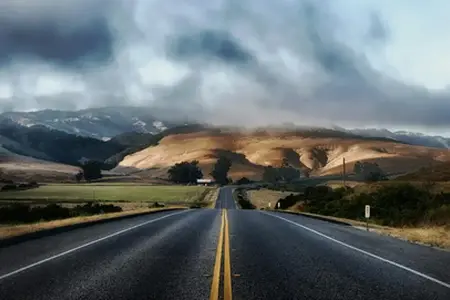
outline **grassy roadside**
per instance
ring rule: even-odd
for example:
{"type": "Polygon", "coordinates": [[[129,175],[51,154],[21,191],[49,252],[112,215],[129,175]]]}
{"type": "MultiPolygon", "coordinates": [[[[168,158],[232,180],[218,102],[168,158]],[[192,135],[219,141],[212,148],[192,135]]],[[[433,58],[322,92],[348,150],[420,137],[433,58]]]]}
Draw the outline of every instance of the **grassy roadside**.
{"type": "MultiPolygon", "coordinates": [[[[417,228],[410,228],[406,227],[402,228],[398,228],[385,226],[369,223],[369,230],[380,234],[390,236],[411,242],[439,248],[450,249],[450,229],[443,226],[433,226],[417,228]]],[[[351,224],[354,227],[364,229],[367,223],[349,219],[321,215],[291,210],[279,210],[282,211],[286,211],[297,214],[302,215],[322,218],[351,224]]]]}
{"type": "Polygon", "coordinates": [[[209,208],[210,209],[215,207],[215,204],[218,198],[220,189],[219,188],[215,188],[208,191],[208,192],[202,201],[206,203],[205,208],[209,208]]]}
{"type": "Polygon", "coordinates": [[[157,208],[147,208],[131,210],[122,212],[102,214],[98,215],[86,216],[63,219],[29,224],[11,225],[0,225],[0,239],[4,239],[44,230],[57,228],[72,225],[84,223],[89,223],[94,222],[100,220],[105,220],[145,213],[150,212],[168,210],[176,208],[184,208],[181,206],[169,206],[171,207],[157,208]]]}
{"type": "MultiPolygon", "coordinates": [[[[11,222],[10,218],[0,219],[0,239],[8,238],[49,229],[110,219],[155,211],[177,208],[187,208],[214,207],[218,194],[218,188],[198,186],[161,186],[122,184],[106,184],[96,185],[82,184],[78,185],[72,184],[53,184],[42,186],[34,189],[4,192],[0,192],[0,204],[7,208],[15,204],[26,205],[30,207],[42,207],[56,204],[62,207],[70,208],[88,203],[114,205],[118,207],[121,212],[113,212],[87,215],[67,218],[52,214],[47,218],[47,214],[41,217],[40,222],[26,222],[21,219],[11,222]]],[[[6,217],[11,216],[9,213],[6,217]]]]}
{"type": "Polygon", "coordinates": [[[205,191],[211,189],[210,187],[198,186],[176,186],[123,184],[49,184],[36,188],[24,190],[0,192],[0,201],[17,201],[50,202],[54,201],[61,202],[99,201],[134,202],[164,202],[166,203],[173,202],[177,203],[184,202],[188,203],[200,200],[205,191]]]}
{"type": "MultiPolygon", "coordinates": [[[[405,240],[412,242],[440,248],[450,249],[450,230],[449,226],[434,226],[412,227],[392,227],[369,223],[370,230],[381,234],[405,240]]],[[[248,195],[252,203],[259,204],[257,207],[267,209],[268,200],[273,202],[277,197],[279,199],[285,197],[286,193],[278,192],[278,197],[275,191],[262,189],[257,191],[256,190],[248,191],[248,195]]],[[[293,208],[284,210],[286,211],[307,216],[317,217],[334,221],[344,222],[358,228],[365,228],[366,224],[365,222],[350,219],[303,212],[293,208]]]]}

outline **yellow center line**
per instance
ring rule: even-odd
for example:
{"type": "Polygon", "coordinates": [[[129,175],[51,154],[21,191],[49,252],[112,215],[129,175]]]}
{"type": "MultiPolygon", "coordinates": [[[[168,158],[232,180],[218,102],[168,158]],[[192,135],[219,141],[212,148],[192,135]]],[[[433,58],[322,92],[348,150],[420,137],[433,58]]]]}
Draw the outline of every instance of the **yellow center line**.
{"type": "Polygon", "coordinates": [[[227,210],[225,210],[225,237],[224,242],[225,240],[224,247],[224,300],[231,300],[232,298],[231,272],[230,252],[229,231],[229,226],[227,214],[227,210]]]}
{"type": "Polygon", "coordinates": [[[210,300],[217,300],[219,296],[219,288],[221,269],[222,251],[223,245],[223,241],[225,222],[225,210],[222,210],[221,226],[216,254],[214,269],[213,279],[212,282],[210,296],[210,300]]]}

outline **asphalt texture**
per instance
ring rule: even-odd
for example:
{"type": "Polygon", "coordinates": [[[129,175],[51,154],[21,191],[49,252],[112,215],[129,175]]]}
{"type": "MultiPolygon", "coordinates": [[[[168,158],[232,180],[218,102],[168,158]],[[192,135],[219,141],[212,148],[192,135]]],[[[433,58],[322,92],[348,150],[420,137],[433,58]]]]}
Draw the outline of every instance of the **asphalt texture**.
{"type": "Polygon", "coordinates": [[[209,299],[217,244],[221,223],[221,211],[227,208],[231,254],[232,289],[233,299],[381,299],[385,300],[418,299],[450,299],[450,252],[413,244],[392,238],[350,227],[290,214],[238,209],[232,197],[232,188],[221,188],[215,209],[203,209],[163,212],[89,227],[0,248],[0,299],[209,299]]]}

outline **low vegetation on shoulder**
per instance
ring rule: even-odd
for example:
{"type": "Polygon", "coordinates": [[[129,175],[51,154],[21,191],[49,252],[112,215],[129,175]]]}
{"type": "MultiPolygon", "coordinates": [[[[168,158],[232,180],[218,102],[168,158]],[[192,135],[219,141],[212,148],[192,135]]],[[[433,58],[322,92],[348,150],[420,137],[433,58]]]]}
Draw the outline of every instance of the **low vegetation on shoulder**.
{"type": "Polygon", "coordinates": [[[102,204],[89,202],[83,205],[77,205],[74,207],[64,207],[58,204],[50,204],[43,206],[33,206],[26,204],[17,203],[0,207],[0,224],[10,224],[31,223],[54,220],[76,217],[81,216],[86,216],[99,214],[121,212],[123,208],[110,204],[102,204]]]}
{"type": "Polygon", "coordinates": [[[257,191],[247,191],[252,203],[263,203],[267,208],[267,204],[264,200],[270,197],[274,198],[278,195],[274,208],[292,211],[346,222],[356,226],[365,226],[364,208],[366,204],[371,206],[371,216],[369,220],[371,228],[379,233],[429,245],[450,248],[450,193],[440,191],[434,184],[426,183],[403,183],[389,182],[389,184],[375,184],[367,185],[365,189],[339,188],[335,189],[325,186],[311,186],[304,189],[302,193],[289,193],[264,189],[257,191]]]}
{"type": "Polygon", "coordinates": [[[407,183],[402,184],[382,186],[375,191],[370,193],[362,193],[356,194],[352,188],[339,188],[334,190],[328,187],[323,186],[307,188],[303,194],[291,195],[279,200],[280,204],[280,208],[288,208],[296,205],[297,209],[302,211],[331,216],[359,220],[363,220],[363,209],[365,205],[371,205],[372,222],[382,225],[399,227],[408,226],[410,227],[431,225],[440,226],[450,225],[450,194],[444,193],[434,193],[430,191],[428,187],[418,187],[407,183]]]}
{"type": "Polygon", "coordinates": [[[241,209],[255,209],[256,207],[250,200],[246,192],[246,189],[241,188],[237,188],[234,192],[234,195],[233,195],[238,204],[241,209]]]}

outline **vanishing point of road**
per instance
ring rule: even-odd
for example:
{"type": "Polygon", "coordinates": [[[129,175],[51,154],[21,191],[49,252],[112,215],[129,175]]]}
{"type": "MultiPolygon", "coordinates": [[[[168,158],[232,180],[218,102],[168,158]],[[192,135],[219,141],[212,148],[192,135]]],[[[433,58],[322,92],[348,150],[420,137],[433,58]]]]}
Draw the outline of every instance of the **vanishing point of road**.
{"type": "Polygon", "coordinates": [[[238,209],[233,199],[231,187],[221,188],[215,209],[196,209],[162,212],[100,224],[10,245],[0,245],[0,299],[60,300],[85,299],[194,299],[271,299],[366,299],[398,300],[405,299],[450,299],[450,252],[413,244],[351,227],[290,214],[238,209]]]}

